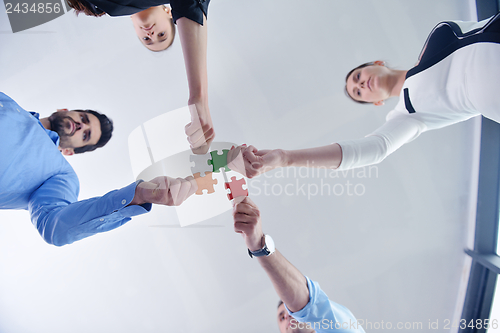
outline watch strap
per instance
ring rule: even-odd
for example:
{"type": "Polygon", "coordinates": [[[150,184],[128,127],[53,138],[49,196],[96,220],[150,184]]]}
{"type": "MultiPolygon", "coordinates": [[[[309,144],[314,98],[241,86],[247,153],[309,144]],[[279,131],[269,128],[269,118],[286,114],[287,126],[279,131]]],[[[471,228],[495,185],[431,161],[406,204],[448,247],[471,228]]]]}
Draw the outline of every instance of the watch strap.
{"type": "Polygon", "coordinates": [[[249,249],[248,250],[249,255],[251,258],[256,257],[268,256],[270,253],[269,248],[268,250],[267,245],[263,245],[265,246],[261,249],[253,252],[249,249]]]}

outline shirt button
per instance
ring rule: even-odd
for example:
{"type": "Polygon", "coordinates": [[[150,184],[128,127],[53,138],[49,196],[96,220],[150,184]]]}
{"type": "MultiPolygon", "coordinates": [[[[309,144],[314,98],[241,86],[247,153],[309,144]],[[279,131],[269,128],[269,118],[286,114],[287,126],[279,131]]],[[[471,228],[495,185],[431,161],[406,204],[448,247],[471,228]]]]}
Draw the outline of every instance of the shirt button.
{"type": "Polygon", "coordinates": [[[101,222],[105,220],[103,219],[102,217],[100,220],[101,222]]]}
{"type": "Polygon", "coordinates": [[[127,203],[126,202],[126,200],[124,199],[120,202],[123,204],[127,203]]]}

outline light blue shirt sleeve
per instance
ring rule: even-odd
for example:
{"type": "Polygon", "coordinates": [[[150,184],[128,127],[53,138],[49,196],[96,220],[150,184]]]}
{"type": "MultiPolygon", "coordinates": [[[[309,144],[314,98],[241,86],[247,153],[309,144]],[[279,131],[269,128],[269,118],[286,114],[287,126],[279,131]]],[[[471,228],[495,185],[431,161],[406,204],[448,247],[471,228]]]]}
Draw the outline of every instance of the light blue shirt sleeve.
{"type": "Polygon", "coordinates": [[[364,333],[361,322],[356,319],[349,309],[339,304],[330,301],[328,297],[321,289],[318,283],[313,281],[306,277],[310,297],[308,303],[304,308],[294,313],[286,308],[290,315],[294,317],[299,323],[291,324],[303,328],[313,329],[318,333],[326,332],[349,333],[364,333]]]}
{"type": "Polygon", "coordinates": [[[151,204],[126,207],[133,199],[137,184],[133,183],[124,188],[110,192],[103,196],[81,201],[78,201],[79,183],[76,173],[57,148],[59,140],[58,134],[44,128],[39,119],[38,114],[27,112],[8,96],[0,92],[0,134],[4,144],[0,145],[0,155],[9,157],[0,159],[0,209],[27,209],[31,215],[32,222],[44,240],[57,246],[68,244],[92,235],[114,229],[129,221],[133,216],[145,213],[151,209],[151,204]]]}
{"type": "Polygon", "coordinates": [[[126,206],[132,201],[135,194],[136,183],[135,182],[124,188],[112,191],[103,196],[80,201],[77,201],[77,196],[79,184],[76,174],[57,174],[44,182],[31,196],[29,202],[29,211],[31,215],[32,222],[38,230],[44,240],[51,244],[58,246],[69,244],[92,235],[114,229],[128,222],[133,216],[142,214],[151,210],[151,204],[126,206]]]}

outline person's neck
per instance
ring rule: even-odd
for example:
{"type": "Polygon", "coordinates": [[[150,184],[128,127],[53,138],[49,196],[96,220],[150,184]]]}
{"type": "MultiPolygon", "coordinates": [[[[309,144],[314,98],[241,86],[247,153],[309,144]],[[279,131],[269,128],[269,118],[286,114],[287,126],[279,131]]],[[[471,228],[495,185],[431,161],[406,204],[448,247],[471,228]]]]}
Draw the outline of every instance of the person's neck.
{"type": "Polygon", "coordinates": [[[396,97],[400,95],[403,86],[406,78],[406,75],[407,71],[405,70],[393,70],[394,72],[390,79],[392,84],[392,88],[390,93],[390,97],[396,97]]]}
{"type": "Polygon", "coordinates": [[[51,125],[48,117],[44,118],[39,119],[44,128],[48,130],[51,130],[51,125]]]}

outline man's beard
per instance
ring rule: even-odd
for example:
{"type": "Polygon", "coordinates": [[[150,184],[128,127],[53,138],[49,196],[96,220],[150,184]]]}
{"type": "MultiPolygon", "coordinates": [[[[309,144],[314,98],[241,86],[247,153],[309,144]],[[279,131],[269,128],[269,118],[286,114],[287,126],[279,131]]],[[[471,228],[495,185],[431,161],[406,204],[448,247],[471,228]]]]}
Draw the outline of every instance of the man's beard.
{"type": "Polygon", "coordinates": [[[56,132],[60,136],[60,141],[59,146],[62,148],[71,148],[69,144],[69,138],[73,136],[75,132],[70,133],[72,126],[72,124],[75,125],[74,128],[76,128],[76,124],[72,118],[63,114],[66,112],[54,112],[49,118],[50,126],[52,131],[56,132]]]}

